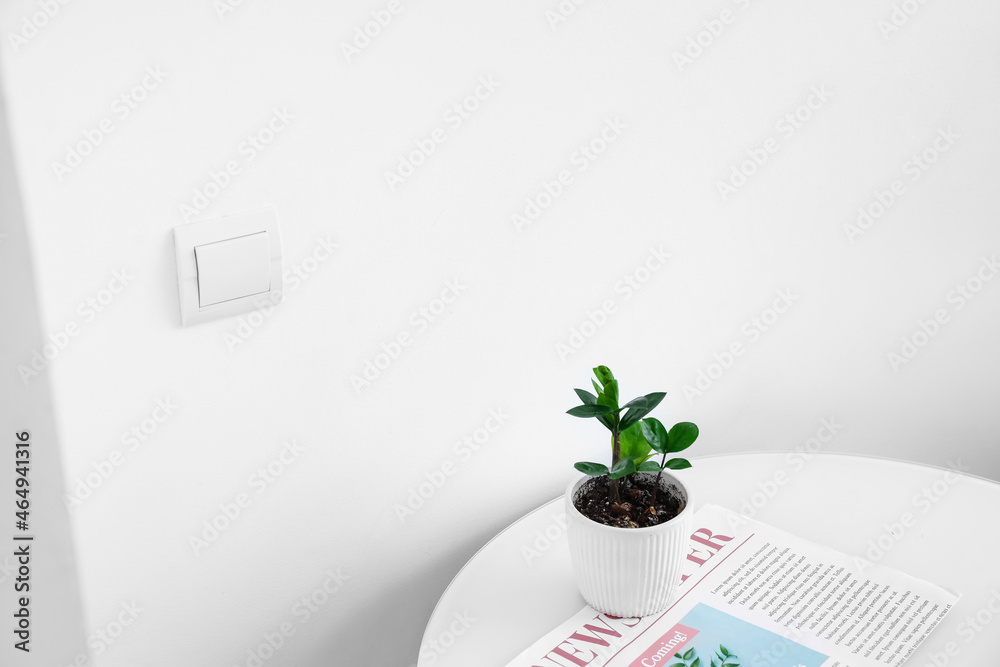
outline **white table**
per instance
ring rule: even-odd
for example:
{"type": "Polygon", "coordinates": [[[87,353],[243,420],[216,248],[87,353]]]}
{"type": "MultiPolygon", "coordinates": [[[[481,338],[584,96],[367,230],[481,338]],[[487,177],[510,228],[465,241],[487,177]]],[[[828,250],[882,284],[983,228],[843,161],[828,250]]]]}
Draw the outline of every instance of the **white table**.
{"type": "MultiPolygon", "coordinates": [[[[866,557],[961,593],[961,601],[906,665],[933,665],[931,653],[937,653],[938,665],[980,667],[999,664],[1000,646],[1000,484],[973,476],[911,463],[837,454],[752,453],[694,459],[694,467],[679,473],[691,490],[696,509],[707,502],[722,505],[785,530],[846,553],[866,557]],[[897,531],[905,512],[912,514],[912,527],[897,531]],[[880,542],[889,549],[865,554],[880,542]],[[894,534],[886,528],[899,523],[894,534]]],[[[457,575],[441,597],[425,629],[418,667],[500,667],[546,632],[585,606],[576,588],[561,520],[562,496],[519,519],[483,547],[457,575]]],[[[958,461],[944,465],[962,467],[958,461]]]]}

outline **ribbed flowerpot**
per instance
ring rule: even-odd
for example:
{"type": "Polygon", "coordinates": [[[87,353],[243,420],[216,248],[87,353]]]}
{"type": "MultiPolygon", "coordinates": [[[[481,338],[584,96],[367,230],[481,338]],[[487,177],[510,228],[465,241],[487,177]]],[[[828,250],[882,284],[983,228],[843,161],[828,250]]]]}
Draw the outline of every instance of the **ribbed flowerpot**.
{"type": "MultiPolygon", "coordinates": [[[[657,613],[667,608],[673,600],[678,585],[692,527],[693,512],[689,490],[675,477],[664,471],[659,482],[661,490],[673,494],[683,502],[683,508],[679,515],[663,524],[638,528],[612,527],[593,521],[578,511],[573,502],[583,485],[592,478],[585,477],[570,484],[565,497],[568,542],[578,587],[588,604],[600,612],[619,617],[640,617],[657,613]]],[[[635,473],[639,477],[655,480],[655,473],[635,473]]]]}

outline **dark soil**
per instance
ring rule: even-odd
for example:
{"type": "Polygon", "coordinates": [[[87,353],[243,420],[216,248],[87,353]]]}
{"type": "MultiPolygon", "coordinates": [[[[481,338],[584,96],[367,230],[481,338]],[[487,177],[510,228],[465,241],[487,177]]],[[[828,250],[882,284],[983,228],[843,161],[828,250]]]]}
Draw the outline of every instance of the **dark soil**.
{"type": "Polygon", "coordinates": [[[634,528],[653,526],[666,522],[678,515],[684,508],[683,502],[672,494],[661,488],[656,494],[656,504],[651,503],[655,478],[634,477],[620,480],[619,487],[620,503],[610,503],[609,498],[609,481],[606,475],[593,478],[584,483],[574,501],[574,505],[582,514],[596,522],[615,527],[634,528]]]}

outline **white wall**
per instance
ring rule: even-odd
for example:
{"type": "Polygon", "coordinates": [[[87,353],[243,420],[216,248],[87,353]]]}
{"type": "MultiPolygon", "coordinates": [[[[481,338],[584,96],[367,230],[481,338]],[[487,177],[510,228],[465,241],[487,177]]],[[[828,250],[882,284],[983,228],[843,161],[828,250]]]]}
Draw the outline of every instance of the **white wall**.
{"type": "MultiPolygon", "coordinates": [[[[416,660],[422,627],[437,597],[464,560],[505,524],[563,489],[575,460],[606,455],[598,427],[563,416],[595,363],[611,365],[628,395],[667,389],[662,419],[698,421],[703,430],[700,454],[799,447],[831,416],[843,426],[828,449],[946,464],[957,457],[975,473],[1000,478],[997,399],[1000,280],[989,281],[960,309],[952,291],[998,251],[997,4],[985,2],[929,3],[885,38],[877,25],[894,11],[891,2],[586,3],[554,30],[545,18],[553,3],[408,2],[369,46],[348,63],[339,45],[387,4],[247,1],[221,18],[208,0],[144,5],[106,0],[66,5],[4,62],[17,157],[37,259],[43,326],[50,333],[76,322],[81,331],[49,367],[70,488],[119,449],[122,463],[73,513],[87,628],[105,627],[127,601],[145,610],[94,662],[101,666],[246,664],[248,651],[286,621],[296,630],[269,664],[407,664],[416,660]],[[340,245],[255,332],[231,351],[238,319],[180,328],[171,231],[185,221],[180,208],[230,159],[242,170],[194,221],[269,204],[282,216],[286,266],[310,267],[320,238],[340,245]],[[448,137],[415,173],[391,192],[383,174],[440,126],[448,137]],[[244,491],[252,503],[211,546],[195,555],[188,538],[244,491]],[[511,218],[565,168],[572,182],[534,222],[519,232],[511,218]],[[414,340],[371,385],[356,392],[350,379],[402,332],[414,340]],[[412,516],[399,520],[396,506],[447,461],[458,471],[412,516]],[[106,117],[114,130],[61,181],[52,166],[106,117]],[[897,178],[900,193],[886,214],[851,242],[844,228],[897,178]],[[723,200],[716,184],[765,143],[775,151],[740,190],[723,200]],[[889,356],[939,309],[948,320],[908,363],[894,367],[889,356]],[[267,123],[276,108],[295,118],[251,163],[240,143],[267,123]],[[350,579],[306,623],[292,609],[338,569],[350,579]],[[305,449],[261,494],[250,480],[290,439],[305,449]],[[679,67],[673,56],[725,9],[730,22],[693,62],[679,67]],[[459,128],[444,119],[448,108],[475,91],[481,76],[500,85],[459,128]],[[616,309],[576,353],[563,358],[557,349],[607,299],[616,309]],[[147,67],[162,69],[166,78],[124,119],[114,100],[142,81],[147,67]],[[410,320],[451,280],[466,289],[426,330],[410,320]],[[134,452],[121,435],[153,414],[158,398],[178,407],[134,452]],[[917,181],[903,165],[949,128],[958,136],[917,181]],[[466,461],[454,445],[483,424],[492,409],[510,416],[466,461]],[[615,118],[626,127],[582,173],[578,151],[615,118]],[[644,264],[652,247],[671,258],[634,294],[615,285],[644,264]],[[101,296],[117,270],[134,277],[90,322],[83,301],[101,296]],[[794,295],[794,304],[765,331],[750,332],[782,289],[794,295]],[[721,376],[710,364],[736,341],[745,350],[721,376]],[[810,118],[790,135],[782,118],[811,101],[810,118]],[[701,371],[718,376],[701,395],[692,394],[701,371]]],[[[19,30],[38,5],[18,0],[1,11],[3,35],[19,30]]]]}

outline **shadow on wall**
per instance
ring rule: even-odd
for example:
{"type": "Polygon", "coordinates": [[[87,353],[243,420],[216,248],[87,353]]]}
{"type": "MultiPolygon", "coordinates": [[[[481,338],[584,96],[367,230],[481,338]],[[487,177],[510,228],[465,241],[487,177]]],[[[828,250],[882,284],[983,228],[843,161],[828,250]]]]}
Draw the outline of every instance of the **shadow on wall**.
{"type": "MultiPolygon", "coordinates": [[[[35,374],[19,371],[20,365],[30,370],[33,351],[43,354],[48,338],[42,333],[29,244],[11,148],[5,97],[0,96],[0,285],[7,286],[0,290],[0,350],[4,354],[0,379],[0,437],[3,461],[14,462],[18,434],[29,433],[27,467],[27,492],[26,528],[5,523],[4,545],[0,552],[0,586],[3,590],[3,617],[11,620],[19,610],[22,596],[27,600],[27,630],[17,641],[27,640],[25,653],[6,640],[0,650],[0,665],[44,665],[91,664],[87,655],[79,585],[68,512],[61,499],[65,491],[61,457],[56,435],[50,383],[45,369],[35,374]],[[14,552],[16,547],[28,552],[27,575],[14,552]],[[10,532],[35,538],[15,542],[10,532]]],[[[8,510],[14,496],[15,477],[8,468],[2,479],[0,493],[8,510]]],[[[5,621],[5,636],[10,632],[5,621]]]]}

